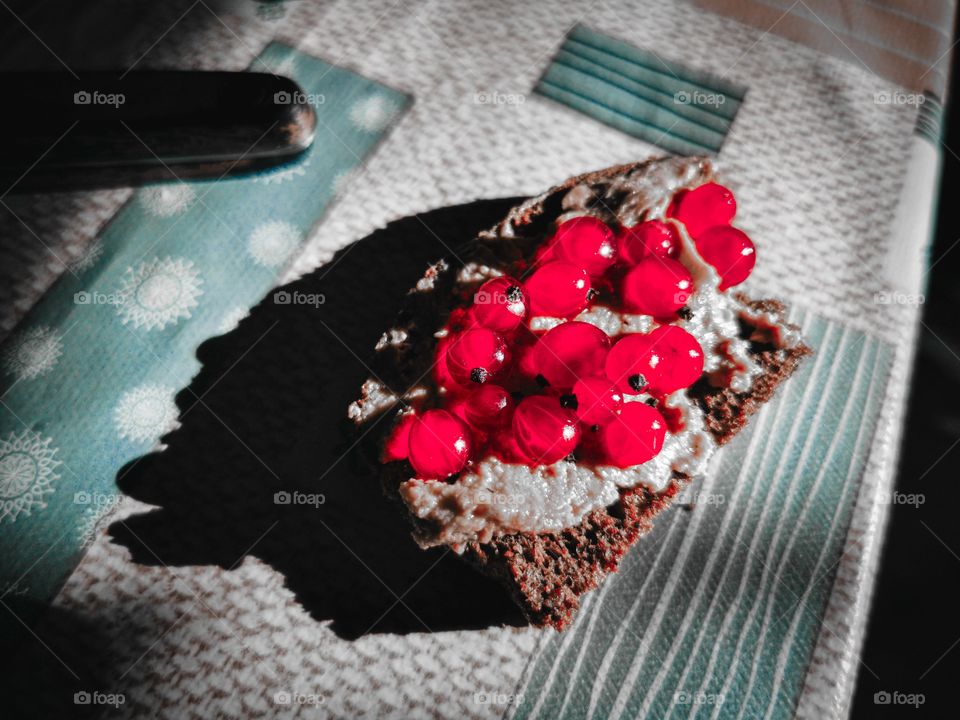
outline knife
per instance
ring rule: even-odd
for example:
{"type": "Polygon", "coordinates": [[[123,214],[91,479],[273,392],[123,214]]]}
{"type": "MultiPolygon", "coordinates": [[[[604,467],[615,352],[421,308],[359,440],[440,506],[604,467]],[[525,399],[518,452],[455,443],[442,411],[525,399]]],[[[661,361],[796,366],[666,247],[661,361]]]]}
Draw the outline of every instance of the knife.
{"type": "Polygon", "coordinates": [[[139,71],[126,73],[83,73],[78,77],[66,72],[28,72],[0,73],[0,96],[7,111],[0,120],[4,141],[0,141],[0,198],[6,193],[132,185],[165,180],[209,178],[240,174],[296,160],[313,142],[317,117],[308,95],[291,79],[264,73],[236,72],[139,71]]]}

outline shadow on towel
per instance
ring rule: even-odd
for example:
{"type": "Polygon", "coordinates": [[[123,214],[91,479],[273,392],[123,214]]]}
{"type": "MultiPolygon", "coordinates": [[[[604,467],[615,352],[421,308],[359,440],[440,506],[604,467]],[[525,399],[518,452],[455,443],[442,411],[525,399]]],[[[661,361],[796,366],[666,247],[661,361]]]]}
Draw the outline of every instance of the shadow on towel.
{"type": "Polygon", "coordinates": [[[183,425],[163,439],[168,449],[136,459],[117,474],[121,491],[160,508],[111,525],[111,539],[129,548],[135,561],[145,564],[238,566],[247,555],[256,556],[283,574],[296,598],[317,621],[332,620],[332,628],[342,637],[355,638],[368,633],[424,632],[523,624],[522,616],[499,585],[475,572],[446,549],[421,550],[413,542],[403,508],[384,497],[374,467],[365,462],[344,415],[369,373],[366,364],[380,335],[393,322],[402,299],[430,263],[499,220],[518,200],[504,199],[450,207],[399,220],[340,251],[330,262],[302,279],[272,291],[234,331],[203,343],[197,353],[203,369],[176,398],[183,425]]]}

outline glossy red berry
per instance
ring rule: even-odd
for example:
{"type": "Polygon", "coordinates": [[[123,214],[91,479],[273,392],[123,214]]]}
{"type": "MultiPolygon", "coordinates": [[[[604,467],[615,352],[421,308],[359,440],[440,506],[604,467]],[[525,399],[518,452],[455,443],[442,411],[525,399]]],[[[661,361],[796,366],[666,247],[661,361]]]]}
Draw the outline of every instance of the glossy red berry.
{"type": "Polygon", "coordinates": [[[625,227],[618,234],[617,241],[620,260],[630,264],[634,264],[651,255],[675,259],[680,255],[680,240],[674,225],[660,220],[650,220],[631,227],[625,227]]]}
{"type": "Polygon", "coordinates": [[[599,432],[599,444],[602,454],[602,461],[621,468],[627,468],[641,464],[653,458],[661,451],[666,433],[666,422],[656,409],[642,402],[630,402],[625,404],[620,413],[613,420],[602,427],[599,432]]]}
{"type": "Polygon", "coordinates": [[[736,285],[747,279],[754,267],[756,260],[755,248],[749,237],[738,229],[727,226],[718,226],[707,229],[696,240],[697,250],[706,262],[713,266],[721,277],[720,291],[736,285]]]}
{"type": "Polygon", "coordinates": [[[696,338],[678,326],[664,325],[647,334],[631,334],[620,339],[613,347],[607,357],[605,368],[607,376],[623,392],[630,394],[645,392],[655,395],[665,395],[693,384],[702,374],[704,358],[702,350],[696,338]]]}
{"type": "Polygon", "coordinates": [[[586,425],[604,425],[613,420],[623,405],[623,397],[619,390],[605,377],[589,377],[579,379],[573,386],[572,393],[576,400],[576,406],[575,410],[579,419],[586,425]]]}
{"type": "Polygon", "coordinates": [[[571,388],[579,378],[602,373],[605,360],[611,344],[609,337],[600,329],[589,323],[577,321],[569,321],[552,329],[541,337],[534,351],[533,361],[538,373],[544,377],[550,386],[557,388],[571,388]]]}
{"type": "Polygon", "coordinates": [[[729,225],[736,213],[736,202],[731,191],[718,183],[706,183],[677,197],[669,212],[674,217],[684,223],[689,234],[695,238],[705,229],[719,225],[729,225]]]}
{"type": "Polygon", "coordinates": [[[584,269],[592,276],[600,276],[617,261],[617,251],[614,234],[610,227],[600,220],[589,216],[579,216],[561,223],[549,244],[554,247],[558,256],[584,269]]]}
{"type": "Polygon", "coordinates": [[[536,345],[539,341],[539,337],[522,324],[511,340],[510,347],[511,362],[509,375],[502,383],[512,388],[520,388],[533,381],[539,371],[536,368],[534,357],[536,345]]]}
{"type": "Polygon", "coordinates": [[[646,364],[653,369],[649,381],[651,394],[665,395],[690,386],[697,381],[703,372],[704,358],[702,348],[694,336],[679,326],[665,325],[657,328],[648,335],[649,343],[646,364]]]}
{"type": "Polygon", "coordinates": [[[469,394],[464,401],[464,411],[466,419],[471,426],[483,431],[489,431],[504,424],[509,418],[514,406],[513,398],[502,386],[493,384],[484,384],[469,394]]]}
{"type": "Polygon", "coordinates": [[[512,425],[513,434],[519,447],[530,461],[545,464],[551,464],[569,455],[576,447],[580,438],[580,428],[576,413],[571,409],[562,407],[557,397],[545,396],[530,396],[523,399],[517,406],[513,414],[512,425]]]}
{"type": "Polygon", "coordinates": [[[462,332],[452,338],[446,349],[446,362],[449,373],[458,384],[467,385],[471,383],[482,384],[494,377],[509,361],[509,352],[503,337],[488,328],[474,328],[462,332]]]}
{"type": "Polygon", "coordinates": [[[417,478],[427,480],[440,480],[460,471],[465,466],[471,451],[471,440],[467,426],[458,418],[444,410],[435,409],[426,411],[410,428],[409,437],[408,456],[417,478]]]}
{"type": "Polygon", "coordinates": [[[500,332],[510,332],[520,324],[527,312],[527,303],[520,282],[510,277],[503,276],[489,280],[482,284],[474,296],[473,315],[478,325],[500,332]]]}
{"type": "Polygon", "coordinates": [[[587,306],[591,285],[587,272],[582,268],[572,263],[564,261],[553,261],[540,266],[524,284],[531,314],[545,316],[567,318],[577,314],[587,306]]]}
{"type": "Polygon", "coordinates": [[[533,258],[533,266],[538,267],[550,262],[556,261],[560,259],[558,255],[558,249],[551,239],[540,244],[535,251],[533,258]]]}
{"type": "Polygon", "coordinates": [[[532,462],[525,454],[518,444],[511,425],[507,425],[493,431],[490,437],[489,449],[504,462],[508,463],[523,464],[529,464],[532,462]]]}
{"type": "Polygon", "coordinates": [[[637,394],[648,390],[651,378],[655,375],[657,362],[651,367],[649,360],[650,339],[648,335],[639,333],[625,335],[615,343],[608,354],[605,363],[605,373],[608,379],[622,392],[628,394],[637,394]]]}
{"type": "Polygon", "coordinates": [[[417,416],[412,412],[407,412],[400,417],[392,429],[384,445],[381,461],[385,463],[393,461],[406,459],[408,457],[409,437],[412,426],[417,420],[417,416]]]}
{"type": "Polygon", "coordinates": [[[693,280],[689,271],[679,262],[670,258],[648,257],[635,265],[625,276],[622,283],[621,294],[624,307],[627,311],[662,318],[671,316],[680,308],[685,305],[694,288],[693,280]]]}
{"type": "Polygon", "coordinates": [[[438,387],[451,389],[455,388],[457,384],[450,372],[447,361],[447,354],[453,338],[446,336],[438,339],[435,355],[435,360],[432,371],[433,378],[435,383],[438,387]]]}

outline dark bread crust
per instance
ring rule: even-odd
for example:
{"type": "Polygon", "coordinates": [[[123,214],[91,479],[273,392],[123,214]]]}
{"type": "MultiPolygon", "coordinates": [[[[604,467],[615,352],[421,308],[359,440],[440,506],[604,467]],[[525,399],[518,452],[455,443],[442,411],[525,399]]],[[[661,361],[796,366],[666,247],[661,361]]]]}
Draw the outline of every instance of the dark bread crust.
{"type": "MultiPolygon", "coordinates": [[[[777,387],[793,373],[803,357],[812,354],[812,350],[802,343],[790,349],[780,350],[769,344],[756,341],[752,348],[752,356],[764,372],[756,379],[749,394],[737,393],[729,388],[713,388],[703,379],[691,389],[706,412],[706,425],[721,446],[733,438],[747,423],[749,417],[773,397],[777,387]]],[[[798,329],[788,325],[782,320],[786,310],[783,303],[772,299],[749,301],[740,294],[740,298],[751,309],[772,314],[780,319],[783,325],[794,330],[798,329]]]]}
{"type": "Polygon", "coordinates": [[[608,508],[594,511],[576,526],[557,533],[520,533],[500,537],[487,544],[470,543],[463,557],[481,571],[503,583],[532,625],[563,630],[571,621],[579,606],[581,596],[599,585],[607,575],[616,571],[622,558],[639,538],[651,530],[654,516],[667,507],[688,479],[675,479],[663,492],[653,493],[643,487],[620,491],[620,502],[608,508]]]}
{"type": "MultiPolygon", "coordinates": [[[[463,557],[480,570],[504,584],[532,624],[564,630],[579,607],[581,596],[599,585],[607,575],[615,571],[624,555],[641,536],[652,529],[654,517],[669,505],[690,478],[677,476],[665,490],[656,494],[642,487],[621,490],[619,504],[592,512],[577,526],[555,533],[518,533],[500,537],[487,544],[469,543],[463,557]]],[[[737,393],[729,389],[712,389],[704,380],[689,391],[704,408],[708,417],[707,426],[719,444],[727,443],[745,426],[748,418],[772,397],[776,388],[794,372],[800,359],[812,352],[802,343],[795,347],[783,350],[757,345],[751,353],[764,370],[749,393],[737,393]]],[[[774,299],[748,303],[751,308],[782,317],[783,305],[774,299]]]]}

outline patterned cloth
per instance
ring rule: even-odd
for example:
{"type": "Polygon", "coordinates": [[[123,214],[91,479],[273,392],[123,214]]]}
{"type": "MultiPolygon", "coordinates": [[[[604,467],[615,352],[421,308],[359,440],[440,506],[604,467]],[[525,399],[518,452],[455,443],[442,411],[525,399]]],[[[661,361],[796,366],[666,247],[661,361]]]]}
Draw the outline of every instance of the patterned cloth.
{"type": "Polygon", "coordinates": [[[714,75],[700,72],[644,51],[578,24],[572,30],[537,85],[536,92],[676,154],[698,155],[718,153],[743,101],[745,89],[714,75]]]}
{"type": "MultiPolygon", "coordinates": [[[[331,626],[310,616],[281,573],[253,555],[233,568],[193,564],[173,568],[132,562],[129,550],[95,529],[89,550],[35,629],[49,648],[74,663],[65,646],[96,648],[83,655],[97,681],[80,688],[125,694],[122,712],[170,717],[246,716],[423,717],[584,716],[610,709],[620,716],[707,716],[844,717],[849,703],[886,514],[918,319],[911,297],[923,291],[926,246],[939,151],[928,134],[914,135],[918,102],[884,102],[906,91],[852,64],[682,3],[640,1],[588,8],[556,2],[525,5],[430,2],[374,6],[362,13],[354,2],[290,2],[282,16],[220,12],[220,24],[199,6],[150,48],[189,5],[157,19],[156,33],[129,53],[146,65],[241,69],[273,38],[413,96],[415,102],[310,234],[283,280],[311,272],[348,244],[397,218],[482,197],[533,194],[572,174],[656,154],[656,146],[531,92],[576,24],[639,48],[642,52],[747,89],[717,158],[721,173],[739,198],[739,223],[756,242],[760,260],[745,289],[754,296],[777,295],[799,310],[819,352],[782,398],[761,413],[751,431],[723,453],[692,512],[671,511],[631,557],[622,574],[592,596],[573,629],[565,636],[524,628],[453,629],[434,632],[379,633],[346,640],[331,626]],[[814,413],[807,426],[845,427],[844,418],[863,418],[836,441],[779,428],[795,415],[786,402],[814,413]],[[807,391],[821,374],[858,391],[813,397],[807,391]],[[782,518],[800,518],[824,540],[815,552],[782,518]],[[733,551],[719,565],[706,549],[710,537],[721,537],[733,551]],[[780,497],[790,515],[769,513],[780,497]],[[715,591],[716,603],[703,600],[705,586],[715,591]]],[[[62,258],[84,258],[98,228],[126,198],[118,191],[52,198],[6,198],[4,202],[62,258]],[[67,232],[49,218],[51,210],[89,213],[67,232]]],[[[198,305],[180,308],[178,325],[156,315],[129,317],[125,330],[157,334],[198,323],[196,336],[178,346],[186,359],[200,338],[217,332],[224,318],[200,317],[213,286],[190,284],[198,305]]],[[[53,475],[65,476],[48,426],[11,431],[53,475]]],[[[7,297],[8,327],[49,283],[50,268],[27,272],[7,297]]],[[[43,366],[67,360],[43,334],[32,337],[45,363],[19,366],[26,383],[43,381],[43,366]]],[[[188,364],[181,376],[144,369],[143,382],[180,388],[193,372],[188,364]]],[[[120,399],[109,385],[100,416],[116,421],[120,399]]],[[[111,519],[142,513],[148,507],[126,499],[111,519]]],[[[129,452],[150,446],[125,422],[129,452]]],[[[371,260],[370,278],[394,272],[388,260],[371,260]]],[[[401,598],[430,572],[389,589],[401,598]]],[[[225,263],[239,262],[244,247],[238,242],[225,263]]],[[[263,286],[243,296],[247,304],[266,292],[263,286]]],[[[241,236],[250,240],[256,221],[249,219],[241,236]]],[[[27,549],[32,563],[46,547],[27,549]]]]}
{"type": "MultiPolygon", "coordinates": [[[[59,589],[97,525],[120,499],[113,477],[179,425],[174,395],[198,371],[193,351],[206,338],[231,331],[271,286],[302,242],[306,232],[408,102],[403,94],[274,43],[254,63],[299,80],[317,115],[316,141],[307,155],[291,166],[267,171],[254,178],[157,185],[140,190],[45,297],[3,347],[5,415],[0,419],[0,538],[5,551],[0,562],[0,585],[23,591],[19,598],[44,603],[59,589]],[[37,552],[52,547],[37,564],[37,552]]],[[[323,302],[323,298],[273,296],[274,303],[323,302]]]]}

